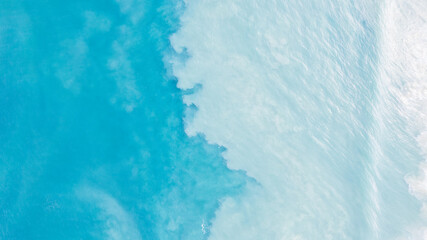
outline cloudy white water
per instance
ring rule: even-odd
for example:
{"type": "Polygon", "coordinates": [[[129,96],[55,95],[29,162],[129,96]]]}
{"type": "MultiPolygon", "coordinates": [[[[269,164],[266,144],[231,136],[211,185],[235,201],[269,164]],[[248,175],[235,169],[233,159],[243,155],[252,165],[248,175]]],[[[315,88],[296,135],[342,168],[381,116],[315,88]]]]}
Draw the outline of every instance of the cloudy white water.
{"type": "Polygon", "coordinates": [[[427,180],[426,176],[427,172],[427,1],[418,1],[391,1],[386,3],[382,18],[381,59],[380,73],[379,74],[382,86],[388,90],[390,95],[394,97],[399,107],[396,111],[401,115],[408,125],[405,129],[415,140],[417,150],[421,156],[422,160],[419,164],[417,173],[408,174],[405,178],[409,188],[409,192],[415,196],[422,204],[419,215],[420,220],[409,227],[409,236],[402,236],[402,239],[427,239],[427,180]]]}
{"type": "Polygon", "coordinates": [[[217,0],[187,0],[185,10],[180,19],[182,27],[170,38],[176,53],[172,68],[180,89],[194,89],[194,93],[185,96],[184,101],[189,107],[186,121],[186,133],[191,136],[203,134],[209,142],[224,146],[227,150],[223,154],[229,168],[243,171],[254,180],[241,195],[223,199],[209,227],[210,239],[427,239],[427,107],[427,0],[356,1],[344,0],[299,1],[217,0]]]}

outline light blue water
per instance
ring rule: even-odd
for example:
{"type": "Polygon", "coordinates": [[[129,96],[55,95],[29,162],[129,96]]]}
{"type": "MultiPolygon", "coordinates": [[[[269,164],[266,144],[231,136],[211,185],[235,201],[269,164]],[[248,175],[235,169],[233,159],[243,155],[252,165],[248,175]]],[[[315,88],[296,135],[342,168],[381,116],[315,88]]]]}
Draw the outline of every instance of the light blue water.
{"type": "Polygon", "coordinates": [[[252,239],[309,240],[318,239],[357,240],[424,239],[427,219],[422,210],[427,184],[417,171],[422,158],[425,103],[422,67],[424,63],[417,54],[427,48],[416,39],[424,37],[418,31],[403,33],[407,29],[422,29],[416,24],[427,19],[416,10],[425,7],[422,1],[414,0],[410,5],[398,0],[387,2],[318,0],[288,1],[262,0],[159,0],[55,1],[0,0],[0,239],[252,239]]]}

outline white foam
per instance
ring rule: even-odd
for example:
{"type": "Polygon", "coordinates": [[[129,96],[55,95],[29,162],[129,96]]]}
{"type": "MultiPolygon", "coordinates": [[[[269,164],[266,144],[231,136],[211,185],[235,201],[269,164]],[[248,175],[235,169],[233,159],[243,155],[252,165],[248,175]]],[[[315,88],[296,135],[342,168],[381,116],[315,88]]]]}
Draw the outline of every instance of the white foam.
{"type": "Polygon", "coordinates": [[[406,179],[410,192],[422,202],[421,216],[425,222],[423,223],[417,223],[409,227],[409,236],[402,236],[402,239],[427,239],[427,191],[427,75],[427,1],[423,0],[413,0],[409,1],[401,0],[391,0],[385,2],[382,18],[381,62],[380,79],[382,83],[400,103],[400,108],[396,109],[400,114],[409,124],[408,130],[417,141],[421,153],[426,160],[419,165],[420,172],[415,175],[409,175],[406,179]]]}
{"type": "Polygon", "coordinates": [[[358,130],[357,108],[353,99],[363,93],[357,92],[357,73],[350,72],[351,66],[358,60],[357,37],[364,30],[353,14],[355,7],[349,2],[341,0],[339,4],[332,1],[272,1],[238,0],[232,1],[188,0],[186,10],[181,19],[182,27],[171,39],[173,46],[177,52],[186,52],[190,57],[185,63],[177,61],[173,65],[173,73],[178,79],[178,88],[189,89],[201,83],[202,88],[194,94],[185,96],[184,101],[189,105],[194,104],[199,108],[193,119],[187,123],[186,131],[190,136],[202,132],[210,142],[225,146],[228,150],[223,154],[230,168],[243,170],[258,182],[258,186],[252,185],[240,198],[228,198],[223,201],[210,230],[210,239],[353,239],[352,235],[364,236],[355,225],[359,224],[361,199],[358,191],[347,178],[355,177],[362,185],[367,183],[357,177],[353,171],[358,168],[358,155],[349,148],[360,134],[358,130]],[[333,38],[342,37],[345,41],[333,38]]]}

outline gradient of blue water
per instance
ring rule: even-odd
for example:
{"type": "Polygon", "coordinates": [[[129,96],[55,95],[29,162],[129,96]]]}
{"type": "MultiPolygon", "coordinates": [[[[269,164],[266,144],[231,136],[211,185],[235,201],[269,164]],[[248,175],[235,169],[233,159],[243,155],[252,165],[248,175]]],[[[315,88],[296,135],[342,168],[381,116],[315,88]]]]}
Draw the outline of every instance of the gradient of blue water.
{"type": "MultiPolygon", "coordinates": [[[[235,85],[228,86],[227,69],[211,64],[207,68],[204,59],[186,66],[186,60],[193,57],[184,49],[181,55],[173,52],[169,39],[173,33],[184,27],[179,23],[185,7],[180,0],[85,0],[68,1],[50,0],[0,0],[0,239],[207,239],[212,221],[217,222],[217,237],[234,235],[240,237],[246,234],[233,229],[248,229],[258,236],[278,236],[282,228],[312,239],[338,238],[353,239],[393,239],[407,232],[406,226],[417,220],[422,204],[409,194],[405,176],[413,171],[421,159],[412,137],[406,130],[404,120],[397,114],[399,106],[378,78],[381,3],[368,1],[288,1],[276,10],[288,19],[290,28],[261,32],[261,38],[248,21],[255,11],[259,22],[280,24],[281,19],[269,19],[268,0],[263,7],[257,2],[233,1],[242,15],[229,18],[221,15],[229,5],[227,1],[192,1],[194,5],[187,17],[188,30],[183,32],[176,45],[193,46],[194,55],[206,56],[204,50],[219,62],[227,62],[231,56],[245,58],[255,74],[258,66],[278,75],[287,89],[270,98],[260,95],[288,111],[273,116],[284,117],[284,128],[305,130],[284,134],[248,128],[244,123],[231,129],[230,152],[234,149],[261,157],[245,164],[245,159],[227,159],[253,171],[253,175],[269,181],[255,183],[241,171],[230,171],[221,155],[225,148],[206,143],[205,136],[188,137],[184,131],[184,124],[191,125],[197,108],[183,105],[183,97],[202,89],[205,93],[188,98],[206,108],[198,122],[209,123],[196,130],[221,139],[232,125],[211,124],[220,120],[205,113],[218,111],[217,104],[229,105],[230,113],[239,112],[226,100],[233,95],[220,95],[217,89],[246,87],[246,68],[237,60],[231,75],[235,85]],[[269,46],[263,56],[286,53],[301,62],[276,67],[258,56],[254,48],[269,46]],[[192,90],[179,90],[169,63],[185,66],[179,80],[185,88],[209,75],[215,88],[199,85],[192,90]],[[269,137],[279,142],[268,149],[289,155],[290,159],[272,158],[269,151],[257,149],[269,137]],[[245,190],[263,186],[280,200],[251,196],[245,190]],[[227,196],[235,196],[236,212],[219,209],[220,202],[227,196]],[[288,218],[313,212],[300,225],[288,218]],[[283,33],[287,42],[275,50],[278,41],[262,45],[266,39],[281,40],[283,33]],[[218,41],[206,50],[204,42],[209,34],[218,41]],[[281,214],[272,224],[263,210],[281,214]],[[214,5],[218,15],[203,17],[214,5]],[[204,35],[199,32],[204,26],[213,27],[204,35]],[[263,166],[255,170],[250,166],[255,162],[263,166]],[[267,169],[278,165],[281,169],[267,169]]],[[[278,83],[267,79],[250,79],[253,87],[268,92],[278,83]]],[[[255,121],[270,118],[253,114],[255,121]]],[[[251,107],[251,99],[240,99],[251,107]]],[[[225,115],[235,120],[242,117],[225,115]]]]}
{"type": "Polygon", "coordinates": [[[229,170],[220,156],[223,149],[206,143],[202,137],[188,138],[183,130],[183,92],[176,88],[176,81],[167,74],[162,58],[170,50],[169,35],[177,29],[181,3],[174,1],[110,1],[2,0],[0,6],[0,239],[136,239],[202,239],[208,235],[201,225],[208,225],[222,197],[239,192],[246,180],[245,174],[229,170]],[[119,205],[118,213],[113,209],[119,205]]]}

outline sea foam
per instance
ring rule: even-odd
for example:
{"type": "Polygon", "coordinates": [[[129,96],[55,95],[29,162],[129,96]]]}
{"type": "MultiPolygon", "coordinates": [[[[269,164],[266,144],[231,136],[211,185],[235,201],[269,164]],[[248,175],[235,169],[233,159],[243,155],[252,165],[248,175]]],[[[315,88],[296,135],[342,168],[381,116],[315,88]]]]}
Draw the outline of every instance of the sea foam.
{"type": "MultiPolygon", "coordinates": [[[[416,147],[416,150],[423,160],[419,165],[418,171],[409,173],[405,177],[410,193],[414,195],[422,204],[420,211],[420,219],[408,226],[408,233],[401,236],[402,239],[427,239],[427,233],[427,142],[427,14],[427,2],[422,0],[408,1],[394,0],[392,1],[387,1],[384,5],[382,16],[382,35],[380,47],[381,55],[381,62],[379,82],[388,90],[397,103],[397,108],[395,109],[406,122],[406,126],[405,130],[416,147]]],[[[402,161],[407,161],[407,159],[402,159],[402,161]]]]}
{"type": "Polygon", "coordinates": [[[427,163],[420,161],[427,156],[427,57],[426,1],[388,1],[378,5],[364,1],[353,3],[349,1],[268,1],[188,1],[182,20],[182,27],[171,39],[172,44],[178,54],[184,55],[173,62],[173,72],[181,89],[194,89],[194,93],[186,96],[183,101],[189,106],[197,106],[197,111],[188,115],[186,131],[189,135],[204,134],[208,141],[227,147],[224,155],[230,168],[243,170],[258,183],[249,186],[242,196],[223,200],[210,229],[210,239],[426,239],[427,163]]]}
{"type": "MultiPolygon", "coordinates": [[[[377,120],[372,117],[377,91],[375,68],[377,63],[376,47],[377,15],[380,6],[363,1],[359,3],[348,1],[203,1],[187,1],[186,11],[181,18],[182,28],[170,39],[177,53],[190,57],[184,61],[178,59],[173,64],[173,73],[178,79],[178,87],[185,89],[197,88],[194,94],[187,95],[183,100],[188,106],[197,106],[197,113],[187,118],[186,133],[192,136],[202,132],[210,142],[227,147],[224,155],[229,168],[243,170],[258,183],[249,186],[246,192],[238,197],[224,199],[210,230],[210,239],[370,239],[380,236],[381,224],[377,197],[380,186],[376,186],[375,166],[371,159],[374,141],[372,128],[377,120]]],[[[411,198],[405,186],[401,185],[396,189],[411,198]]],[[[400,221],[389,225],[397,227],[400,221]]]]}

